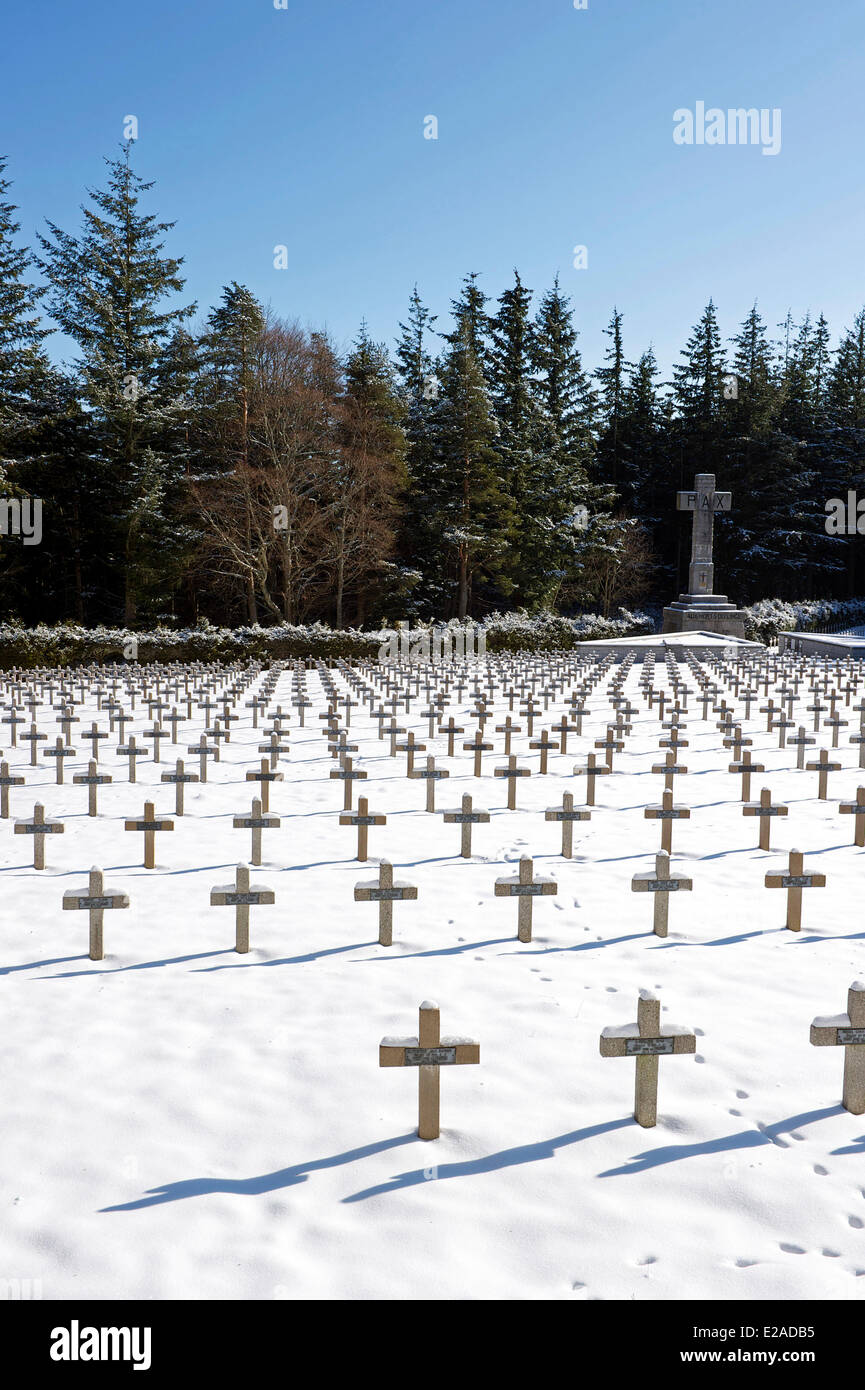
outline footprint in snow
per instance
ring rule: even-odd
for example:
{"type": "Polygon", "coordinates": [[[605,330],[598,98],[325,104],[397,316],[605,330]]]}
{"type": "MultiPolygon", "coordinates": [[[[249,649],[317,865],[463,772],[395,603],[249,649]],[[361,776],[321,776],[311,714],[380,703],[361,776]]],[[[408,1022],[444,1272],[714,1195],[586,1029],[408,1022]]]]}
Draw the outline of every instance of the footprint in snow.
{"type": "Polygon", "coordinates": [[[636,1262],[638,1266],[644,1266],[653,1264],[658,1261],[658,1257],[653,1255],[640,1258],[636,1262]]]}
{"type": "Polygon", "coordinates": [[[819,1164],[815,1164],[813,1168],[814,1173],[818,1175],[828,1175],[829,1170],[823,1166],[819,1164]]]}
{"type": "Polygon", "coordinates": [[[736,1268],[746,1268],[754,1266],[758,1264],[759,1260],[753,1260],[740,1257],[735,1262],[736,1268]]]}
{"type": "Polygon", "coordinates": [[[606,987],[606,992],[615,993],[613,992],[618,992],[617,988],[615,987],[608,987],[610,986],[606,987]]]}
{"type": "Polygon", "coordinates": [[[744,1099],[749,1098],[749,1093],[741,1089],[736,1091],[736,1097],[740,1099],[744,1099]]]}
{"type": "Polygon", "coordinates": [[[848,1224],[855,1229],[862,1229],[865,1223],[862,1218],[851,1214],[848,1218],[848,1224]]]}
{"type": "Polygon", "coordinates": [[[840,1258],[840,1252],[829,1248],[825,1248],[820,1252],[824,1257],[831,1258],[840,1258]]]}
{"type": "Polygon", "coordinates": [[[705,1062],[705,1058],[700,1054],[695,1054],[695,1062],[702,1064],[706,1063],[705,1062]]]}
{"type": "Polygon", "coordinates": [[[798,1254],[805,1254],[806,1252],[804,1248],[794,1244],[782,1242],[779,1245],[781,1250],[787,1253],[798,1254]]]}

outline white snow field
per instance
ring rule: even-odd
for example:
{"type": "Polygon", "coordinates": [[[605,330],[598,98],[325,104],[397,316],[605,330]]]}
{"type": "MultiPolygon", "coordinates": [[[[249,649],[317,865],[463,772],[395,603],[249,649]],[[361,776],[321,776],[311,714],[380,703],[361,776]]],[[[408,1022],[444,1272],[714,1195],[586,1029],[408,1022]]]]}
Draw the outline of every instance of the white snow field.
{"type": "MultiPolygon", "coordinates": [[[[158,764],[142,759],[132,786],[115,735],[101,744],[100,816],[88,818],[86,787],[71,784],[91,754],[79,731],[108,721],[92,693],[79,707],[63,787],[42,755],[36,770],[2,724],[5,756],[27,786],[11,788],[11,819],[0,821],[2,1096],[0,1281],[40,1280],[44,1299],[793,1299],[854,1300],[865,1293],[865,1121],[840,1106],[844,1049],[809,1044],[811,1018],[845,1012],[849,984],[865,974],[864,851],[853,846],[853,817],[838,812],[865,779],[854,744],[864,684],[849,694],[827,801],[817,800],[817,773],[796,769],[796,752],[766,732],[763,687],[744,728],[766,773],[754,776],[790,814],[772,821],[772,851],[757,850],[759,821],[746,817],[711,705],[706,721],[692,692],[674,797],[692,816],[673,823],[672,868],[693,877],[693,892],[671,896],[669,937],[652,934],[652,897],[631,891],[632,875],[653,869],[661,827],[642,813],[661,798],[658,710],[646,707],[635,663],[625,687],[638,712],[612,775],[600,778],[591,821],[574,825],[574,859],[560,856],[560,828],[543,817],[570,790],[583,805],[586,779],[572,776],[611,720],[607,670],[586,701],[591,715],[542,777],[519,713],[517,811],[507,811],[499,724],[509,711],[500,680],[480,779],[461,745],[476,729],[468,688],[444,708],[466,729],[449,760],[443,735],[429,741],[425,689],[399,719],[451,773],[435,790],[438,809],[457,807],[465,791],[492,819],[474,827],[474,859],[459,858],[460,828],[424,811],[424,783],[406,778],[406,754],[391,755],[367,706],[353,707],[349,731],[367,780],[354,786],[388,822],[370,830],[370,863],[356,862],[356,830],[338,824],[344,793],[323,735],[321,674],[310,670],[305,729],[291,709],[290,745],[270,802],[282,825],[263,834],[263,863],[251,879],[276,891],[276,906],[251,908],[251,953],[234,952],[234,912],[208,900],[250,856],[250,831],[232,828],[232,816],[249,812],[261,736],[246,705],[267,674],[253,675],[236,703],[240,718],[205,784],[186,787],[186,816],[174,817],[174,789],[158,780],[198,737],[208,722],[196,708],[158,764]],[[632,1120],[635,1060],[600,1057],[600,1031],[634,1021],[640,988],[660,993],[663,1020],[697,1030],[697,1055],[660,1057],[658,1126],[644,1130],[632,1120]],[[379,1068],[379,1040],[416,1034],[420,1001],[439,1002],[443,1032],[480,1041],[480,1065],[442,1068],[440,1140],[417,1139],[417,1069],[379,1068]],[[132,900],[128,911],[105,911],[105,959],[89,960],[87,912],[61,910],[64,890],[85,885],[92,864],[132,900]],[[517,902],[494,896],[494,883],[528,853],[559,893],[534,900],[534,940],[517,941],[517,902]],[[394,903],[392,947],[377,945],[377,904],[353,901],[354,884],[375,878],[380,857],[418,890],[418,901],[394,903]],[[785,930],[786,894],[763,886],[795,846],[828,886],[804,891],[802,933],[785,930]],[[46,841],[47,869],[32,869],[32,838],[12,833],[38,800],[66,829],[46,841]],[[143,869],[143,835],[123,831],[149,797],[176,828],[157,836],[155,870],[143,869]]],[[[575,657],[515,660],[512,671],[560,669],[567,678],[534,732],[557,723],[582,675],[575,657]]],[[[283,669],[268,707],[291,707],[292,671],[283,669]]],[[[804,680],[792,714],[812,732],[811,689],[804,680]]],[[[58,711],[44,697],[36,718],[53,743],[58,711]]],[[[151,725],[139,699],[124,738],[151,725]]],[[[723,684],[720,692],[741,718],[743,703],[723,684]]],[[[789,658],[784,671],[814,669],[804,658],[789,658]]],[[[832,742],[823,728],[807,758],[832,742]]],[[[655,688],[669,686],[659,661],[655,688]]]]}

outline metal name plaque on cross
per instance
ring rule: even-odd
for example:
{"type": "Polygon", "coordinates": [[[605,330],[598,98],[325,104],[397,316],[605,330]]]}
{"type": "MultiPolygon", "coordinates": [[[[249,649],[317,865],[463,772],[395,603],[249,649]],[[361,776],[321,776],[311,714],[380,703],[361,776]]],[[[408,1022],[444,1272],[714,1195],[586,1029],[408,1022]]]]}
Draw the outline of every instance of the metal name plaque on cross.
{"type": "Polygon", "coordinates": [[[376,818],[373,816],[359,816],[354,818],[353,823],[359,826],[373,826],[376,822],[376,818]]]}
{"type": "Polygon", "coordinates": [[[648,887],[649,891],[678,891],[680,887],[680,880],[653,879],[648,881],[648,887]]]}
{"type": "Polygon", "coordinates": [[[439,1065],[456,1064],[456,1046],[448,1047],[432,1047],[428,1048],[414,1047],[406,1047],[405,1052],[405,1061],[407,1066],[439,1065]]]}
{"type": "Polygon", "coordinates": [[[256,892],[240,893],[225,893],[225,905],[261,905],[260,894],[256,892]]]}
{"type": "Polygon", "coordinates": [[[674,1050],[674,1038],[630,1038],[626,1039],[626,1055],[657,1055],[672,1054],[674,1050]]]}
{"type": "Polygon", "coordinates": [[[786,888],[801,888],[813,886],[811,875],[802,875],[796,876],[788,875],[783,877],[782,882],[782,886],[786,888]]]}
{"type": "Polygon", "coordinates": [[[534,884],[519,884],[511,885],[510,890],[510,895],[523,896],[538,896],[543,895],[544,884],[538,883],[534,884]]]}
{"type": "Polygon", "coordinates": [[[396,888],[373,888],[369,890],[371,901],[379,901],[398,900],[402,899],[403,889],[396,888]]]}
{"type": "Polygon", "coordinates": [[[115,907],[115,898],[111,896],[94,897],[82,896],[77,899],[79,910],[90,909],[109,909],[115,907]]]}
{"type": "Polygon", "coordinates": [[[837,1041],[838,1045],[865,1045],[865,1029],[861,1028],[837,1028],[837,1041]]]}

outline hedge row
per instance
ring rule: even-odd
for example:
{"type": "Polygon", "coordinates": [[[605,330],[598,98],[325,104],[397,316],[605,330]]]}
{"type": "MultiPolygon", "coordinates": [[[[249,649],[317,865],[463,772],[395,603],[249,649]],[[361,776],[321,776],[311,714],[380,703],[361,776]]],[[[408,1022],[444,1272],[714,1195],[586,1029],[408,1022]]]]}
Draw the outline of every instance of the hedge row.
{"type": "MultiPolygon", "coordinates": [[[[330,662],[341,660],[374,660],[393,630],[333,630],[321,624],[298,626],[216,628],[204,621],[192,628],[175,630],[164,627],[137,633],[121,628],[86,628],[73,624],[25,628],[14,623],[0,624],[0,669],[141,663],[225,663],[303,659],[330,662]]],[[[616,619],[590,614],[571,619],[546,612],[531,617],[525,612],[491,615],[474,629],[484,633],[487,653],[574,650],[581,642],[647,634],[655,630],[651,617],[622,610],[616,619]]],[[[836,624],[865,625],[865,597],[843,601],[819,600],[792,602],[766,598],[746,610],[746,637],[766,643],[775,639],[780,631],[811,631],[836,624]]],[[[458,633],[461,625],[455,621],[435,627],[437,632],[458,633]]]]}
{"type": "MultiPolygon", "coordinates": [[[[122,664],[126,662],[154,663],[304,660],[373,660],[393,630],[333,630],[321,624],[302,626],[215,628],[204,621],[193,628],[178,630],[161,627],[145,632],[103,627],[89,629],[73,624],[27,628],[11,623],[0,624],[0,669],[122,664]]],[[[622,610],[620,617],[610,620],[592,614],[571,620],[547,613],[532,618],[524,613],[493,615],[480,624],[488,652],[561,650],[576,647],[581,641],[651,632],[651,619],[622,610]]],[[[454,622],[435,627],[453,634],[462,626],[454,622]]]]}
{"type": "Polygon", "coordinates": [[[865,598],[854,598],[846,600],[805,600],[792,602],[765,598],[746,610],[746,635],[749,639],[767,643],[777,640],[778,634],[785,631],[813,631],[843,624],[851,627],[865,624],[865,598]]]}

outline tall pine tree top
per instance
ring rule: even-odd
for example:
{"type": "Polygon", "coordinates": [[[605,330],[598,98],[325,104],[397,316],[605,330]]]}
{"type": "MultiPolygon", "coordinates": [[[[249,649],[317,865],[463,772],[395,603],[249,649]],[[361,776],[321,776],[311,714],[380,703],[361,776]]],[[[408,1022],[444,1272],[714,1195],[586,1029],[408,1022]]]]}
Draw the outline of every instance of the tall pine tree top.
{"type": "Polygon", "coordinates": [[[88,190],[92,206],[82,205],[83,227],[79,237],[65,232],[49,221],[49,237],[38,236],[44,254],[38,263],[49,282],[48,306],[54,319],[81,350],[79,366],[93,404],[102,405],[123,396],[124,381],[133,376],[139,390],[146,391],[155,362],[179,323],[191,316],[197,306],[167,306],[166,297],[182,291],[181,259],[161,256],[164,246],[161,236],[175,225],[138,211],[140,195],[152,188],[131,169],[131,140],[120,157],[106,160],[109,173],[105,190],[88,190]]]}
{"type": "Polygon", "coordinates": [[[38,302],[43,291],[30,286],[25,277],[32,260],[31,253],[15,244],[20,225],[15,216],[16,206],[4,200],[11,184],[3,177],[6,161],[0,156],[0,470],[12,462],[20,435],[33,423],[38,407],[37,394],[48,373],[47,362],[41,350],[42,341],[50,330],[41,328],[38,302]]]}

